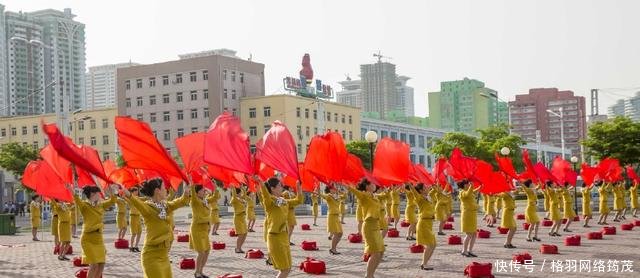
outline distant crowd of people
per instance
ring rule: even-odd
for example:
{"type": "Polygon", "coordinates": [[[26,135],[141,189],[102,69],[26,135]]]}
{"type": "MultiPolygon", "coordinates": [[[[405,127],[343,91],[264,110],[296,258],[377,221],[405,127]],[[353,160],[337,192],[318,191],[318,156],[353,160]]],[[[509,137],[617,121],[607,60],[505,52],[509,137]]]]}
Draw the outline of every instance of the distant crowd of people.
{"type": "Polygon", "coordinates": [[[14,203],[16,202],[5,202],[3,206],[3,208],[2,213],[7,214],[12,214],[21,216],[25,216],[25,212],[26,203],[22,202],[14,203]]]}

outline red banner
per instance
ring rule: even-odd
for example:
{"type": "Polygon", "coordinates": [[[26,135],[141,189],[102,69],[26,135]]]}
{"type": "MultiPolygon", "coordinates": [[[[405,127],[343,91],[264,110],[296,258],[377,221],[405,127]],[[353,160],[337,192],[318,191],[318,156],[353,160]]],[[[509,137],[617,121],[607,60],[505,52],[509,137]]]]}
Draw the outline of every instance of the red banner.
{"type": "Polygon", "coordinates": [[[240,120],[227,112],[225,112],[217,117],[210,127],[205,136],[204,161],[210,164],[221,166],[227,169],[253,175],[254,171],[251,162],[251,156],[249,146],[249,137],[244,131],[241,126],[240,120]]]}
{"type": "Polygon", "coordinates": [[[374,157],[373,176],[385,185],[402,184],[409,180],[412,171],[411,162],[409,158],[410,152],[410,148],[406,143],[386,137],[380,140],[377,144],[374,157]]]}
{"type": "Polygon", "coordinates": [[[296,146],[295,140],[285,125],[278,121],[274,121],[271,127],[256,144],[256,149],[255,158],[270,166],[270,167],[283,173],[288,176],[296,179],[300,179],[300,175],[299,173],[296,146]]]}

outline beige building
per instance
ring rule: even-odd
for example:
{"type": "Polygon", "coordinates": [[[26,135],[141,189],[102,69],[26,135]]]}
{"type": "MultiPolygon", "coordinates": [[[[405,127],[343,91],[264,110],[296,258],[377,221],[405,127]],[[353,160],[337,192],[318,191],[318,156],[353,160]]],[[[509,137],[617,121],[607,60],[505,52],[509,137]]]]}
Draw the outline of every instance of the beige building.
{"type": "Polygon", "coordinates": [[[117,69],[117,82],[116,91],[118,115],[126,115],[148,123],[161,143],[171,152],[177,153],[174,143],[175,139],[190,133],[207,130],[214,119],[225,110],[238,115],[241,97],[264,96],[264,65],[236,57],[234,51],[224,49],[180,55],[180,60],[117,69]]]}
{"type": "MultiPolygon", "coordinates": [[[[63,132],[77,143],[91,146],[98,151],[102,159],[115,158],[117,144],[115,136],[114,121],[117,112],[116,108],[106,108],[100,109],[82,111],[69,116],[69,126],[63,132]]],[[[14,142],[31,145],[38,149],[48,145],[48,139],[41,129],[41,121],[48,123],[56,123],[56,113],[49,114],[29,116],[0,118],[0,144],[4,144],[14,142]]]]}
{"type": "Polygon", "coordinates": [[[356,107],[299,96],[281,94],[257,97],[248,97],[240,99],[240,117],[243,129],[250,135],[251,146],[253,151],[256,143],[269,129],[273,121],[279,120],[287,126],[296,141],[299,161],[303,160],[307,151],[311,138],[315,135],[324,133],[329,130],[341,133],[345,143],[360,139],[360,109],[356,107]]]}

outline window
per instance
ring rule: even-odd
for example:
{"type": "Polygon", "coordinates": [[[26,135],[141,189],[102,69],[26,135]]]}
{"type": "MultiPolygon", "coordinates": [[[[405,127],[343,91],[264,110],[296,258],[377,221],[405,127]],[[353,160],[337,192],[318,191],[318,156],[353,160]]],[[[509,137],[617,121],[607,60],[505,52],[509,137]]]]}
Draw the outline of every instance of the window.
{"type": "Polygon", "coordinates": [[[81,145],[85,144],[84,143],[84,137],[79,137],[78,139],[78,143],[81,145]]]}
{"type": "Polygon", "coordinates": [[[103,135],[102,140],[102,144],[104,145],[108,145],[109,143],[109,136],[107,135],[103,135]]]}
{"type": "Polygon", "coordinates": [[[344,125],[345,121],[345,116],[343,113],[341,116],[341,123],[343,123],[344,125]]]}
{"type": "Polygon", "coordinates": [[[331,121],[331,113],[328,112],[326,113],[327,121],[331,121]]]}
{"type": "Polygon", "coordinates": [[[84,130],[84,121],[81,120],[77,122],[78,131],[79,130],[84,130]]]}
{"type": "Polygon", "coordinates": [[[310,127],[306,126],[305,129],[305,134],[308,138],[310,135],[310,127]]]}
{"type": "MultiPolygon", "coordinates": [[[[390,137],[395,140],[397,140],[397,132],[390,132],[390,137]]],[[[361,134],[364,136],[364,133],[361,134]]]]}
{"type": "Polygon", "coordinates": [[[195,133],[198,132],[198,128],[196,127],[192,127],[191,129],[191,133],[195,133]]]}
{"type": "Polygon", "coordinates": [[[125,102],[125,106],[128,108],[132,107],[131,106],[131,100],[130,98],[126,98],[125,102]]]}
{"type": "Polygon", "coordinates": [[[150,113],[150,121],[151,123],[156,122],[156,113],[154,112],[155,113],[150,113]]]}
{"type": "Polygon", "coordinates": [[[154,129],[152,132],[155,138],[157,139],[157,133],[154,129]]]}
{"type": "Polygon", "coordinates": [[[264,133],[267,133],[269,130],[271,126],[272,125],[264,125],[263,127],[264,129],[264,133]]]}
{"type": "Polygon", "coordinates": [[[155,87],[156,83],[156,81],[155,77],[150,77],[149,80],[149,87],[155,87]]]}
{"type": "Polygon", "coordinates": [[[240,83],[244,83],[244,73],[239,73],[240,83]]]}
{"type": "Polygon", "coordinates": [[[103,118],[102,121],[102,128],[104,129],[108,128],[109,124],[108,126],[108,120],[107,118],[103,118]]]}
{"type": "Polygon", "coordinates": [[[176,74],[175,77],[175,81],[177,84],[181,84],[182,82],[182,74],[176,74]]]}
{"type": "MultiPolygon", "coordinates": [[[[203,113],[205,118],[209,118],[210,114],[209,116],[209,109],[210,108],[206,107],[203,109],[203,113]]],[[[234,110],[234,115],[235,113],[235,108],[234,110]]]]}
{"type": "Polygon", "coordinates": [[[334,122],[336,122],[337,124],[338,120],[338,114],[336,113],[334,113],[334,122]]]}
{"type": "Polygon", "coordinates": [[[167,75],[163,76],[162,77],[163,81],[161,82],[163,82],[163,86],[169,85],[169,76],[167,75]]]}
{"type": "Polygon", "coordinates": [[[177,120],[183,120],[183,110],[177,110],[177,120]]]}
{"type": "Polygon", "coordinates": [[[349,131],[349,140],[353,140],[353,132],[351,131],[349,131]]]}
{"type": "Polygon", "coordinates": [[[196,72],[190,72],[190,82],[195,82],[197,81],[197,77],[196,72]]]}
{"type": "Polygon", "coordinates": [[[176,95],[176,102],[182,102],[183,100],[183,93],[181,92],[177,92],[176,95]]]}
{"type": "Polygon", "coordinates": [[[352,124],[352,117],[350,114],[348,117],[348,123],[351,124],[352,124]]]}
{"type": "Polygon", "coordinates": [[[170,112],[168,111],[164,111],[163,114],[163,121],[167,122],[170,121],[170,112]]]}
{"type": "Polygon", "coordinates": [[[143,101],[142,97],[136,97],[137,106],[141,106],[143,105],[143,101]]]}
{"type": "Polygon", "coordinates": [[[136,79],[136,88],[138,88],[138,89],[142,88],[142,79],[136,79]]]}
{"type": "Polygon", "coordinates": [[[203,73],[203,80],[208,80],[208,72],[207,70],[203,70],[202,75],[203,73]]]}
{"type": "Polygon", "coordinates": [[[409,141],[410,147],[415,147],[416,145],[415,139],[415,135],[411,134],[409,136],[409,141]]]}
{"type": "Polygon", "coordinates": [[[400,133],[400,141],[401,141],[406,143],[407,137],[406,139],[406,134],[404,133],[400,133]]]}
{"type": "Polygon", "coordinates": [[[96,123],[95,119],[91,119],[90,122],[90,129],[96,129],[96,123]]]}
{"type": "Polygon", "coordinates": [[[232,109],[232,114],[233,116],[237,116],[237,109],[235,108],[232,109]]]}
{"type": "MultiPolygon", "coordinates": [[[[424,148],[425,146],[425,140],[424,136],[420,135],[418,137],[418,145],[420,148],[424,148]]],[[[423,164],[424,164],[424,162],[424,161],[420,163],[423,164]]],[[[424,160],[424,159],[425,158],[421,159],[424,160]]]]}
{"type": "Polygon", "coordinates": [[[236,91],[234,88],[232,91],[232,96],[231,97],[232,99],[236,99],[236,91]]]}
{"type": "Polygon", "coordinates": [[[5,137],[6,135],[6,129],[4,128],[3,127],[0,131],[0,136],[5,137]]]}
{"type": "Polygon", "coordinates": [[[197,119],[198,116],[197,109],[191,109],[191,119],[197,119]]]}
{"type": "Polygon", "coordinates": [[[342,130],[341,135],[342,133],[342,138],[345,139],[346,139],[346,134],[345,130],[342,130]]]}
{"type": "Polygon", "coordinates": [[[223,89],[223,95],[224,99],[227,99],[228,97],[227,93],[227,89],[223,89]]]}
{"type": "Polygon", "coordinates": [[[156,96],[154,95],[150,96],[149,97],[149,105],[155,105],[156,103],[156,96]]]}
{"type": "Polygon", "coordinates": [[[126,80],[125,83],[125,88],[126,90],[130,90],[131,88],[130,80],[126,80]]]}
{"type": "Polygon", "coordinates": [[[250,147],[250,151],[253,155],[254,154],[256,150],[256,146],[253,144],[251,144],[250,147]]]}
{"type": "Polygon", "coordinates": [[[143,121],[143,114],[137,114],[136,117],[137,120],[142,121],[143,121]]]}
{"type": "Polygon", "coordinates": [[[40,148],[39,147],[38,141],[33,141],[32,147],[36,150],[40,148]]]}
{"type": "Polygon", "coordinates": [[[177,136],[179,137],[183,137],[184,135],[184,129],[182,128],[178,128],[177,131],[177,136]]]}
{"type": "Polygon", "coordinates": [[[296,109],[296,117],[300,118],[301,116],[301,109],[302,108],[298,107],[296,109]]]}
{"type": "Polygon", "coordinates": [[[313,119],[317,119],[317,110],[313,110],[313,119]]]}
{"type": "Polygon", "coordinates": [[[425,161],[425,156],[423,155],[419,155],[419,163],[423,165],[424,165],[425,161]]]}
{"type": "Polygon", "coordinates": [[[236,73],[237,72],[233,71],[231,73],[231,81],[234,82],[236,81],[236,73]]]}
{"type": "Polygon", "coordinates": [[[410,154],[410,161],[413,163],[415,163],[415,155],[414,154],[410,154]]]}
{"type": "Polygon", "coordinates": [[[90,139],[90,144],[91,146],[95,146],[97,143],[96,138],[95,136],[91,136],[90,139]]]}
{"type": "Polygon", "coordinates": [[[318,128],[316,127],[314,127],[314,135],[317,135],[318,133],[318,128]]]}
{"type": "Polygon", "coordinates": [[[256,108],[249,108],[249,118],[256,118],[256,108]]]}
{"type": "Polygon", "coordinates": [[[34,135],[38,134],[38,129],[39,131],[38,125],[33,125],[32,127],[33,133],[34,135]]]}
{"type": "Polygon", "coordinates": [[[190,97],[191,101],[196,101],[197,99],[197,91],[191,91],[190,93],[190,97]]]}
{"type": "Polygon", "coordinates": [[[263,110],[264,117],[270,117],[271,115],[271,113],[270,106],[266,106],[268,107],[264,107],[263,110]]]}
{"type": "Polygon", "coordinates": [[[305,118],[307,118],[308,120],[309,116],[309,109],[307,108],[305,108],[305,118]]]}
{"type": "Polygon", "coordinates": [[[388,132],[389,131],[381,130],[380,134],[380,138],[383,138],[388,137],[388,132]]]}
{"type": "Polygon", "coordinates": [[[296,132],[298,133],[296,133],[300,139],[302,136],[302,129],[300,125],[299,124],[296,128],[296,132]]]}
{"type": "Polygon", "coordinates": [[[203,92],[203,97],[204,99],[208,99],[209,98],[208,89],[204,89],[203,92]]]}
{"type": "Polygon", "coordinates": [[[11,134],[12,136],[16,136],[17,135],[17,131],[16,127],[11,127],[11,134]]]}
{"type": "Polygon", "coordinates": [[[163,138],[166,142],[167,141],[171,140],[170,135],[170,130],[163,130],[163,138]]]}
{"type": "Polygon", "coordinates": [[[227,69],[223,70],[223,80],[226,80],[227,78],[227,70],[225,70],[227,69]]]}
{"type": "Polygon", "coordinates": [[[28,131],[28,130],[26,126],[22,126],[22,130],[21,128],[22,132],[22,135],[27,135],[28,131]]]}
{"type": "Polygon", "coordinates": [[[297,144],[297,150],[298,154],[301,154],[302,152],[302,148],[301,144],[297,144]]]}
{"type": "Polygon", "coordinates": [[[255,126],[250,126],[249,129],[250,136],[257,136],[257,127],[255,126]]]}

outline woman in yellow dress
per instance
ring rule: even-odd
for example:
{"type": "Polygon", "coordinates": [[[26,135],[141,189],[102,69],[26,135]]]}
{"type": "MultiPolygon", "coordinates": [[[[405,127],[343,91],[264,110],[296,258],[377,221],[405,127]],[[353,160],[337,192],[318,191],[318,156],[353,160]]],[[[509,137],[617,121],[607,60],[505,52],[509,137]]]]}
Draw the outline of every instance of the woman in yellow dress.
{"type": "Polygon", "coordinates": [[[614,209],[616,212],[613,222],[620,222],[621,219],[627,219],[623,216],[626,212],[626,204],[624,195],[625,191],[623,183],[618,183],[613,185],[614,205],[614,209]]]}
{"type": "Polygon", "coordinates": [[[502,197],[501,194],[496,194],[495,197],[495,205],[496,217],[496,221],[497,223],[497,219],[501,219],[501,216],[500,218],[503,203],[501,197],[502,197]]]}
{"type": "Polygon", "coordinates": [[[434,202],[430,197],[428,191],[422,183],[418,183],[415,188],[409,186],[411,192],[410,196],[417,205],[419,212],[419,219],[417,223],[417,237],[416,244],[425,246],[422,261],[420,267],[423,270],[433,270],[433,267],[426,267],[436,247],[436,240],[432,229],[435,211],[434,206],[434,202]]]}
{"type": "Polygon", "coordinates": [[[488,224],[488,211],[489,199],[489,194],[484,194],[483,192],[482,196],[483,206],[483,211],[484,213],[483,218],[482,220],[486,223],[488,224]]]}
{"type": "Polygon", "coordinates": [[[367,263],[366,278],[373,278],[376,270],[380,263],[384,252],[385,251],[384,240],[380,232],[381,229],[380,224],[385,222],[380,221],[384,216],[384,204],[373,194],[376,190],[376,185],[370,183],[367,179],[363,179],[357,186],[357,189],[346,187],[357,199],[363,211],[364,221],[362,228],[362,233],[365,240],[364,253],[369,255],[369,259],[367,263]]]}
{"type": "Polygon", "coordinates": [[[66,256],[67,251],[70,245],[71,237],[71,209],[70,205],[64,202],[60,202],[58,205],[58,232],[60,243],[59,253],[58,258],[60,260],[69,260],[66,256]]]}
{"type": "Polygon", "coordinates": [[[583,227],[590,227],[589,225],[589,221],[592,217],[591,198],[591,191],[592,187],[589,186],[591,185],[583,184],[582,191],[581,190],[582,196],[582,213],[584,221],[583,227]]]}
{"type": "Polygon", "coordinates": [[[574,186],[570,186],[567,182],[561,192],[563,201],[563,211],[564,213],[563,218],[567,220],[563,229],[564,232],[572,232],[569,229],[570,224],[572,223],[575,216],[577,215],[574,208],[574,196],[573,194],[574,186]]]}
{"type": "Polygon", "coordinates": [[[543,203],[545,214],[544,219],[550,219],[550,199],[548,193],[546,185],[545,188],[542,189],[543,197],[543,203]]]}
{"type": "MultiPolygon", "coordinates": [[[[138,249],[140,238],[141,238],[142,228],[141,220],[139,211],[126,199],[125,200],[129,206],[129,220],[131,237],[130,242],[130,249],[129,247],[130,252],[140,252],[139,247],[138,249]]],[[[132,196],[139,197],[139,187],[133,187],[128,190],[132,196]]]]}
{"type": "Polygon", "coordinates": [[[391,191],[390,189],[391,203],[391,216],[393,220],[394,229],[396,229],[400,219],[400,208],[399,210],[400,202],[400,186],[395,186],[391,191]]]}
{"type": "MultiPolygon", "coordinates": [[[[340,209],[342,196],[338,192],[337,188],[333,186],[326,186],[323,193],[315,192],[320,195],[328,205],[327,222],[327,231],[330,235],[329,237],[331,240],[331,249],[329,250],[330,254],[334,255],[341,254],[337,250],[337,246],[340,241],[343,234],[342,224],[339,218],[340,209]]],[[[317,189],[319,192],[319,187],[317,189]]]]}
{"type": "Polygon", "coordinates": [[[602,182],[598,182],[600,183],[596,185],[598,187],[599,199],[599,210],[600,216],[598,222],[599,225],[608,225],[608,223],[606,222],[608,215],[610,211],[608,204],[608,197],[611,189],[611,185],[607,183],[608,184],[603,184],[602,182]]]}
{"type": "Polygon", "coordinates": [[[474,246],[477,234],[477,216],[476,218],[477,211],[476,194],[482,187],[482,185],[475,189],[472,186],[470,182],[466,180],[463,180],[458,183],[459,191],[459,197],[461,204],[461,231],[466,234],[463,244],[463,249],[461,255],[468,257],[478,257],[472,251],[474,246]]]}
{"type": "Polygon", "coordinates": [[[190,200],[190,189],[188,185],[184,190],[184,194],[179,198],[171,201],[167,201],[167,191],[161,179],[153,179],[142,183],[141,191],[144,195],[149,197],[149,201],[143,201],[126,190],[124,192],[130,204],[137,209],[144,220],[146,228],[146,232],[144,244],[141,256],[141,262],[144,278],[172,278],[172,272],[168,254],[173,238],[173,229],[172,224],[169,220],[169,215],[179,208],[185,206],[190,200]]]}
{"type": "Polygon", "coordinates": [[[256,232],[253,228],[255,224],[256,220],[256,216],[255,211],[256,199],[255,201],[256,196],[254,192],[250,192],[244,196],[247,203],[247,219],[248,231],[251,232],[256,232]]]}
{"type": "Polygon", "coordinates": [[[404,219],[409,225],[407,232],[406,240],[416,240],[415,236],[416,234],[416,225],[418,221],[416,214],[417,203],[414,197],[414,191],[410,189],[413,188],[411,185],[405,185],[405,193],[407,204],[405,208],[404,219]]]}
{"type": "Polygon", "coordinates": [[[78,218],[77,207],[75,206],[76,205],[72,203],[70,204],[71,214],[70,222],[71,226],[71,232],[72,238],[77,238],[77,226],[78,218]]]}
{"type": "Polygon", "coordinates": [[[208,235],[210,227],[210,209],[206,200],[207,190],[200,184],[191,186],[190,199],[190,206],[192,210],[192,221],[190,227],[190,234],[189,245],[191,249],[197,252],[195,272],[193,276],[197,278],[206,277],[203,273],[203,269],[206,264],[211,248],[211,247],[208,235]]]}
{"type": "Polygon", "coordinates": [[[218,235],[218,229],[220,225],[219,211],[218,202],[221,197],[218,187],[216,187],[218,186],[214,187],[214,191],[209,194],[206,199],[208,204],[209,204],[210,210],[211,219],[210,222],[212,226],[213,224],[211,231],[211,235],[218,235]]]}
{"type": "Polygon", "coordinates": [[[392,205],[392,201],[391,190],[388,188],[381,191],[384,193],[385,209],[385,217],[387,222],[387,226],[385,226],[385,231],[386,231],[393,221],[392,205]]]}
{"type": "Polygon", "coordinates": [[[41,224],[41,197],[38,195],[33,195],[30,204],[29,210],[32,230],[32,240],[35,241],[40,241],[37,237],[37,232],[41,224]]]}
{"type": "MultiPolygon", "coordinates": [[[[102,276],[106,260],[106,249],[104,245],[103,236],[104,225],[103,221],[104,211],[116,203],[116,189],[115,185],[111,187],[111,196],[109,200],[105,201],[100,201],[100,188],[96,186],[86,186],[82,188],[83,195],[88,199],[83,201],[78,195],[74,195],[74,200],[83,218],[83,222],[82,233],[80,239],[82,250],[82,263],[89,265],[89,270],[87,274],[87,278],[97,278],[102,276]]],[[[71,192],[71,187],[68,187],[71,192]]]]}
{"type": "Polygon", "coordinates": [[[346,214],[346,205],[347,195],[343,193],[339,193],[340,199],[340,220],[341,224],[347,224],[344,222],[344,218],[346,214]]]}
{"type": "Polygon", "coordinates": [[[390,222],[391,217],[389,213],[390,209],[390,196],[387,190],[380,187],[376,187],[375,193],[375,197],[377,197],[381,204],[380,213],[381,217],[379,218],[380,224],[380,231],[383,238],[385,238],[388,230],[388,226],[390,222]],[[386,205],[389,204],[389,206],[386,205]]]}
{"type": "Polygon", "coordinates": [[[434,186],[433,189],[435,191],[436,199],[435,211],[436,215],[436,220],[439,221],[438,231],[438,235],[446,235],[443,231],[444,225],[448,219],[448,204],[449,200],[446,195],[448,194],[438,186],[434,186]]]}
{"type": "Polygon", "coordinates": [[[256,178],[256,181],[260,183],[261,199],[266,215],[269,220],[264,228],[267,232],[266,240],[269,256],[267,263],[272,264],[275,269],[279,271],[277,277],[282,278],[287,277],[291,270],[292,262],[290,246],[288,243],[288,233],[287,229],[289,208],[289,202],[299,203],[303,203],[303,195],[301,186],[299,182],[297,184],[297,197],[294,199],[283,198],[283,187],[280,181],[276,178],[272,177],[264,184],[256,178]]]}
{"type": "Polygon", "coordinates": [[[638,197],[638,192],[637,194],[638,188],[638,183],[636,182],[629,188],[630,200],[630,205],[633,210],[632,212],[632,216],[636,218],[638,217],[637,214],[639,206],[638,197]]]}
{"type": "Polygon", "coordinates": [[[318,196],[314,194],[311,195],[312,207],[313,225],[313,226],[317,226],[317,219],[319,211],[317,210],[319,209],[318,196]]]}
{"type": "MultiPolygon", "coordinates": [[[[303,200],[301,201],[297,201],[297,199],[293,197],[295,194],[289,190],[291,189],[287,186],[284,187],[288,190],[282,194],[287,199],[292,199],[292,201],[288,201],[287,203],[289,211],[287,215],[287,219],[289,238],[290,245],[292,246],[296,245],[291,241],[291,237],[297,223],[295,212],[295,207],[301,204],[302,204],[303,200]]],[[[301,192],[300,192],[296,195],[300,195],[303,193],[301,192]]]]}
{"type": "Polygon", "coordinates": [[[58,230],[59,223],[58,212],[58,206],[57,202],[53,199],[51,199],[50,204],[50,209],[52,214],[51,227],[51,234],[53,235],[54,239],[54,243],[56,248],[59,249],[60,245],[58,230]]]}
{"type": "Polygon", "coordinates": [[[560,198],[561,193],[558,188],[558,186],[554,182],[548,181],[546,188],[549,200],[550,219],[554,222],[550,229],[549,234],[551,236],[560,236],[558,232],[561,225],[562,215],[560,212],[560,207],[561,203],[560,198]]]}
{"type": "Polygon", "coordinates": [[[247,226],[246,217],[246,200],[244,197],[244,191],[240,188],[231,188],[232,195],[230,203],[234,210],[234,215],[233,220],[235,232],[237,236],[236,243],[235,253],[246,253],[241,249],[246,239],[248,230],[247,226]]]}
{"type": "Polygon", "coordinates": [[[488,195],[489,201],[488,199],[487,214],[488,214],[487,219],[487,226],[489,227],[493,227],[496,222],[497,217],[496,212],[496,203],[497,197],[494,195],[488,195]]]}
{"type": "Polygon", "coordinates": [[[514,212],[516,207],[516,205],[511,192],[501,192],[501,196],[503,211],[502,209],[501,227],[509,229],[505,241],[504,248],[517,248],[511,243],[517,229],[514,212]]]}
{"type": "Polygon", "coordinates": [[[124,238],[126,234],[127,226],[128,226],[126,218],[126,202],[123,198],[118,198],[116,202],[116,207],[117,211],[116,222],[118,230],[118,239],[124,239],[124,238]]]}
{"type": "Polygon", "coordinates": [[[526,241],[530,242],[535,241],[541,241],[538,237],[538,232],[540,221],[537,212],[537,191],[540,187],[531,188],[533,182],[529,179],[522,183],[522,186],[519,188],[527,195],[527,205],[525,211],[525,222],[530,224],[528,229],[526,241]]]}

